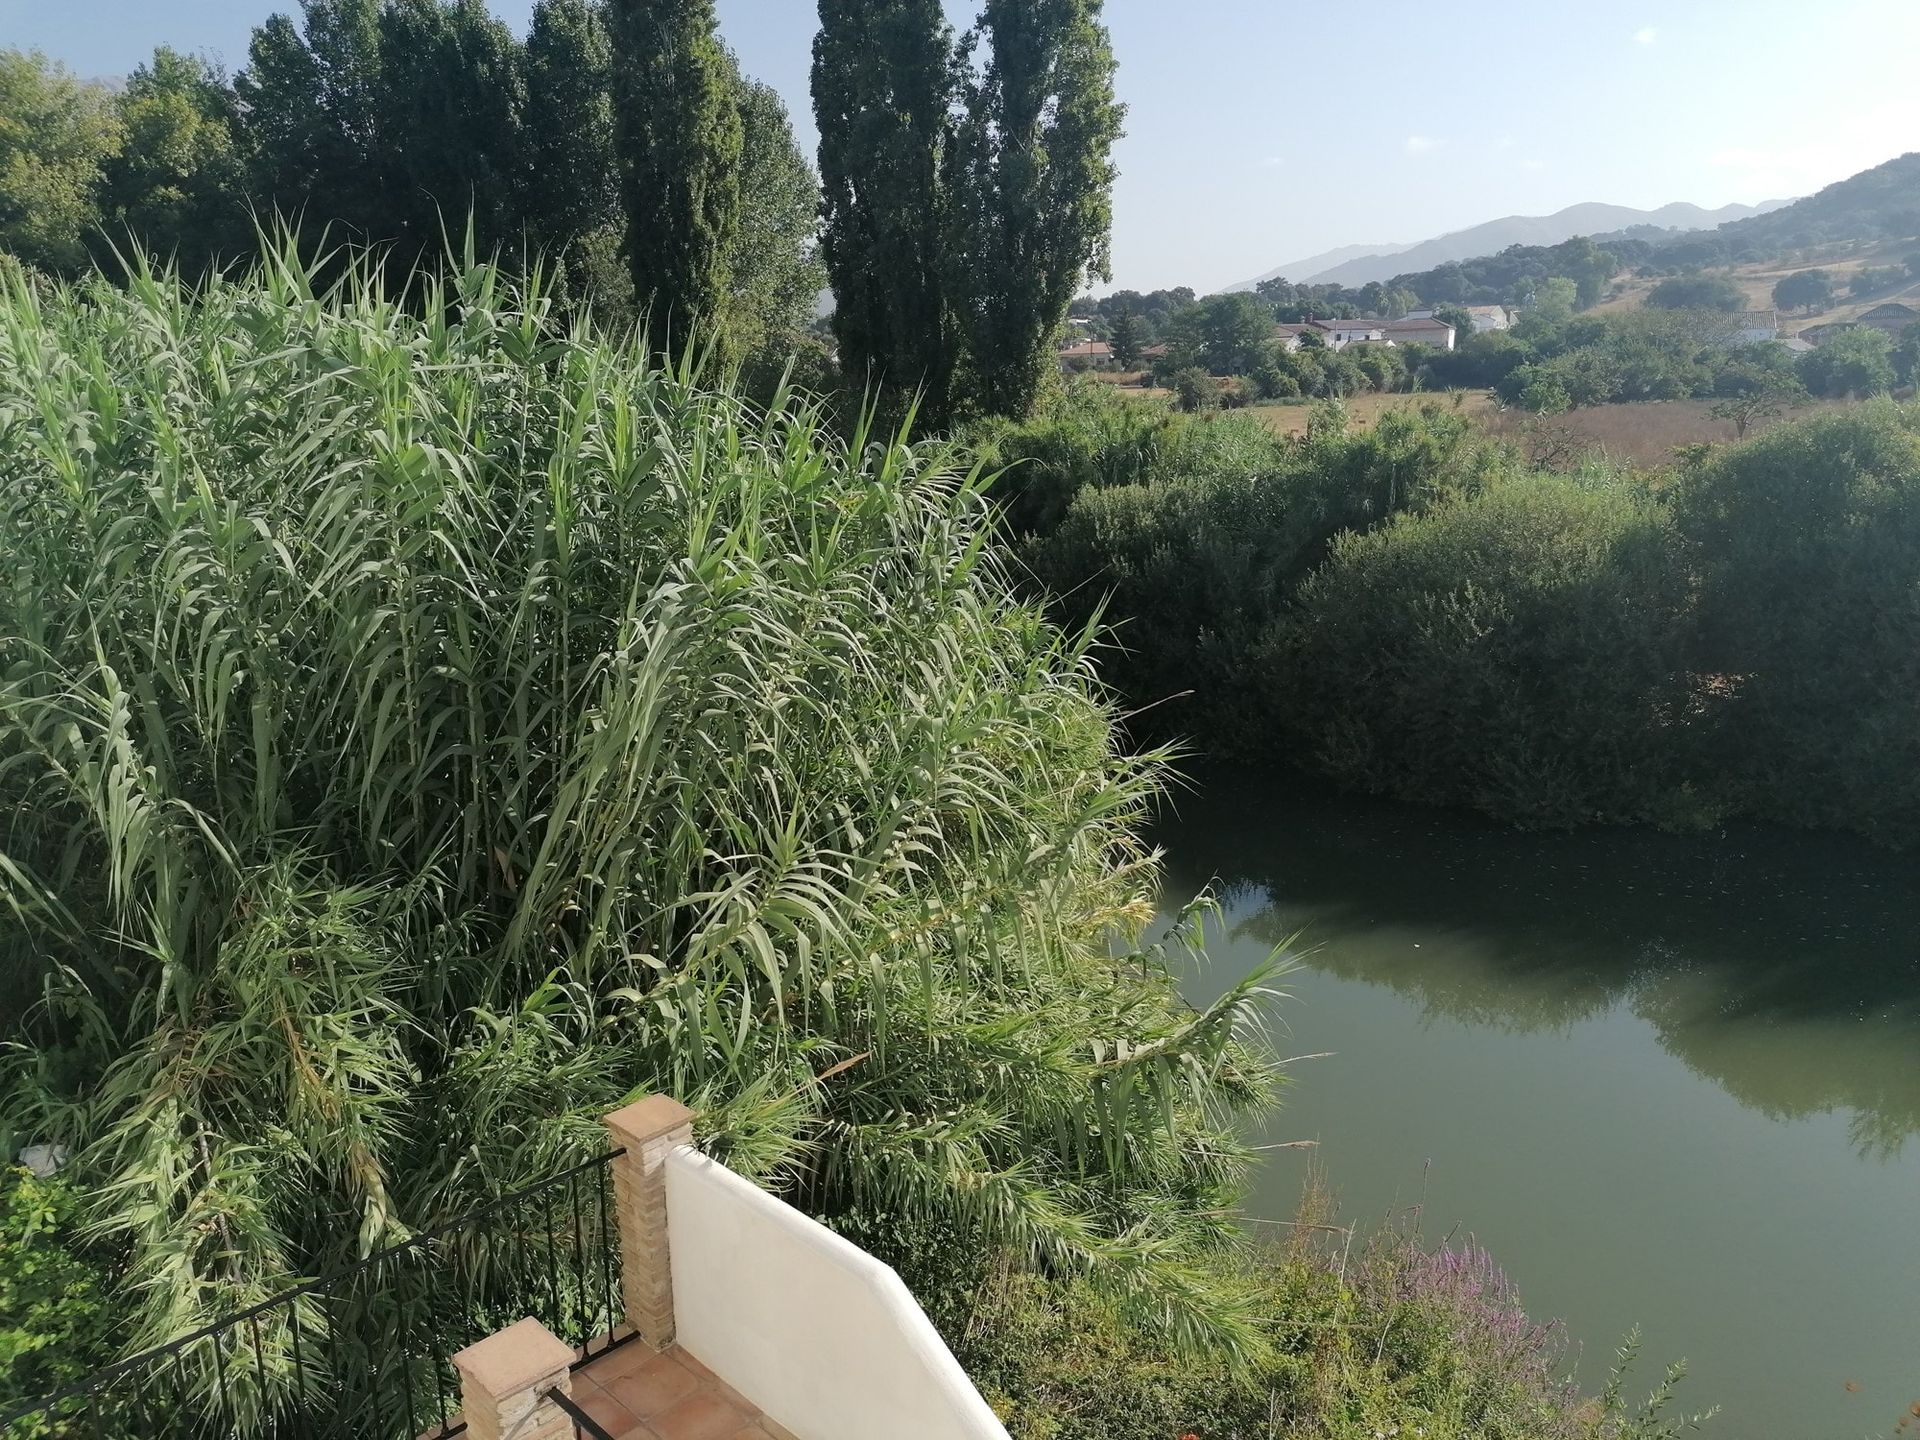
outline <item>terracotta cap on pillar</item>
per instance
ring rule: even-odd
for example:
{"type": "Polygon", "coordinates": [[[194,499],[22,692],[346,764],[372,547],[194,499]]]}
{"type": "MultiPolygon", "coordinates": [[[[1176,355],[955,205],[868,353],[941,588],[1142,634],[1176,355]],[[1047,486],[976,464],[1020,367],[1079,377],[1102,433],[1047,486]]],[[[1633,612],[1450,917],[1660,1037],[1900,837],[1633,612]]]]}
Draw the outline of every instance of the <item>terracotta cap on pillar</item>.
{"type": "Polygon", "coordinates": [[[526,1390],[547,1376],[568,1371],[576,1352],[533,1318],[525,1318],[452,1356],[464,1382],[495,1400],[526,1390]]]}
{"type": "Polygon", "coordinates": [[[643,1097],[604,1117],[604,1123],[627,1148],[638,1147],[691,1124],[692,1112],[671,1096],[655,1094],[643,1097]]]}

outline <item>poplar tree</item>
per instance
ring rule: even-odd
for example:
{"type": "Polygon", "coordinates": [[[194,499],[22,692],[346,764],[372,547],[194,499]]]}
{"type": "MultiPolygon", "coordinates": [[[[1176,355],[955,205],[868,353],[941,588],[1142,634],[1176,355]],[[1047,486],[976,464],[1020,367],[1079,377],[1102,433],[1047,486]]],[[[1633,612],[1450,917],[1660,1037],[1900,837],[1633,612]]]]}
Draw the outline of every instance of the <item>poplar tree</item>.
{"type": "Polygon", "coordinates": [[[1123,306],[1114,315],[1110,323],[1109,343],[1114,362],[1120,370],[1127,371],[1134,369],[1140,360],[1142,347],[1138,320],[1130,306],[1123,306]]]}
{"type": "Polygon", "coordinates": [[[1114,59],[1099,0],[986,0],[980,22],[965,43],[968,56],[983,41],[989,53],[983,66],[967,66],[963,116],[956,135],[952,208],[965,251],[952,271],[957,313],[965,317],[966,382],[975,406],[988,414],[1026,415],[1054,370],[1053,349],[1070,304],[1087,278],[1110,279],[1111,191],[1116,172],[1110,155],[1125,112],[1113,93],[1114,59]]]}
{"type": "Polygon", "coordinates": [[[381,226],[394,239],[396,265],[411,266],[422,256],[435,261],[448,239],[458,244],[470,223],[483,249],[519,246],[523,240],[522,189],[524,104],[523,49],[507,26],[489,14],[482,0],[389,0],[380,13],[379,162],[390,204],[381,226]]]}
{"type": "Polygon", "coordinates": [[[728,258],[739,225],[742,124],[733,69],[718,37],[712,0],[611,0],[607,12],[614,62],[613,108],[627,226],[627,254],[638,304],[650,310],[656,334],[683,338],[692,324],[723,321],[732,294],[728,258]]]}
{"type": "Polygon", "coordinates": [[[987,0],[978,24],[957,45],[937,0],[821,0],[812,79],[824,196],[823,250],[836,300],[835,326],[844,371],[896,387],[922,389],[924,414],[936,425],[970,412],[1024,416],[1052,372],[1054,343],[1073,297],[1086,277],[1107,278],[1114,144],[1123,112],[1113,94],[1113,57],[1098,0],[987,0]]]}
{"type": "Polygon", "coordinates": [[[381,183],[385,169],[377,123],[383,112],[379,10],[375,0],[303,0],[300,23],[283,14],[274,14],[252,33],[247,67],[235,78],[252,170],[251,193],[261,212],[306,218],[311,224],[346,227],[334,239],[387,239],[385,224],[392,207],[381,183]]]}
{"type": "Polygon", "coordinates": [[[949,297],[951,219],[942,177],[956,91],[953,37],[938,0],[820,0],[811,79],[820,143],[822,251],[837,305],[833,319],[842,370],[853,378],[921,392],[923,413],[936,425],[949,416],[959,328],[949,297]]]}
{"type": "Polygon", "coordinates": [[[796,142],[784,104],[771,86],[742,78],[736,81],[745,137],[740,173],[741,217],[728,262],[733,293],[729,326],[740,354],[779,348],[806,329],[826,279],[815,245],[821,192],[811,167],[796,142]]]}
{"type": "Polygon", "coordinates": [[[531,230],[548,246],[561,248],[618,219],[620,202],[611,96],[612,48],[598,7],[588,0],[539,0],[534,9],[526,45],[526,210],[531,230]]]}

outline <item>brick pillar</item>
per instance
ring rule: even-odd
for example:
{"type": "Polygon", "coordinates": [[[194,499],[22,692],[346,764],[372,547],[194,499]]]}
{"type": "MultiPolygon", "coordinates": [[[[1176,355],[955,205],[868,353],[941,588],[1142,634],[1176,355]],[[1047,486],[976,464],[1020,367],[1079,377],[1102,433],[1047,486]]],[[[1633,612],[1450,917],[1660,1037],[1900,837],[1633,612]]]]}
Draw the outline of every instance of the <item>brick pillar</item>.
{"type": "Polygon", "coordinates": [[[533,1318],[527,1318],[457,1353],[452,1360],[461,1377],[462,1408],[471,1440],[572,1440],[573,1423],[546,1395],[553,1388],[570,1395],[570,1368],[576,1352],[533,1318]]]}
{"type": "Polygon", "coordinates": [[[622,1287],[627,1322],[653,1349],[664,1350],[674,1343],[675,1327],[663,1162],[673,1150],[692,1144],[691,1112],[669,1096],[648,1096],[604,1117],[614,1145],[627,1151],[613,1165],[622,1265],[622,1287]]]}

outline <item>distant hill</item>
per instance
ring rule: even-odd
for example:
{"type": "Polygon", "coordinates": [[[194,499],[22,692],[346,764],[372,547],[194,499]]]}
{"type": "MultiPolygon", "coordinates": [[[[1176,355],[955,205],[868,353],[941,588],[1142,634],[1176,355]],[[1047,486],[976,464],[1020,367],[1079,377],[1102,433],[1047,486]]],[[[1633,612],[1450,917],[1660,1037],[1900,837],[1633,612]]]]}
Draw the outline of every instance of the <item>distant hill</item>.
{"type": "Polygon", "coordinates": [[[1723,226],[1715,235],[1734,252],[1771,253],[1837,241],[1866,242],[1920,236],[1920,152],[1908,153],[1826,187],[1811,196],[1723,226]]]}
{"type": "MultiPolygon", "coordinates": [[[[1647,210],[1601,203],[1578,204],[1544,217],[1509,216],[1403,247],[1390,247],[1347,258],[1310,273],[1303,262],[1295,269],[1283,268],[1258,277],[1263,280],[1280,274],[1297,283],[1336,284],[1353,287],[1433,268],[1446,263],[1495,254],[1514,244],[1552,246],[1576,236],[1610,234],[1636,227],[1651,227],[1660,231],[1707,229],[1760,215],[1790,202],[1776,200],[1759,206],[1729,205],[1713,211],[1682,202],[1647,210]]],[[[1251,289],[1257,280],[1230,288],[1251,289]]]]}
{"type": "Polygon", "coordinates": [[[1297,279],[1329,270],[1346,262],[1366,257],[1387,257],[1396,256],[1413,247],[1405,244],[1363,244],[1343,246],[1312,256],[1285,263],[1248,281],[1227,287],[1229,291],[1250,291],[1266,280],[1277,278],[1297,279]]]}

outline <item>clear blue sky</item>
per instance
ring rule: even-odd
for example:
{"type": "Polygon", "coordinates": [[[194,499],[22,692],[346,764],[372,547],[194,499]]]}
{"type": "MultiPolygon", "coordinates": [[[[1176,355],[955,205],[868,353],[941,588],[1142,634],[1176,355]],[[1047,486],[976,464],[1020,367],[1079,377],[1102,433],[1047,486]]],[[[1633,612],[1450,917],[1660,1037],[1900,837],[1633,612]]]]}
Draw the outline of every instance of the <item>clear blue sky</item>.
{"type": "MultiPolygon", "coordinates": [[[[1588,200],[1651,207],[1679,199],[1709,206],[1798,195],[1920,145],[1920,5],[1913,0],[1643,0],[1593,6],[1498,0],[1437,4],[1425,0],[1108,0],[1129,131],[1120,148],[1114,250],[1117,283],[1142,289],[1186,283],[1205,291],[1342,243],[1412,241],[1510,213],[1538,214],[1588,200]]],[[[40,48],[85,75],[125,74],[160,42],[213,52],[233,69],[244,63],[248,31],[285,0],[0,0],[0,44],[40,48]]],[[[718,0],[724,32],[748,72],[784,93],[807,146],[813,143],[805,81],[815,8],[808,0],[718,0]]],[[[532,0],[492,0],[498,14],[523,31],[532,0]]],[[[947,0],[957,20],[974,7],[947,0]]]]}

